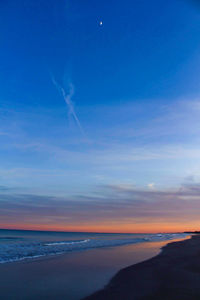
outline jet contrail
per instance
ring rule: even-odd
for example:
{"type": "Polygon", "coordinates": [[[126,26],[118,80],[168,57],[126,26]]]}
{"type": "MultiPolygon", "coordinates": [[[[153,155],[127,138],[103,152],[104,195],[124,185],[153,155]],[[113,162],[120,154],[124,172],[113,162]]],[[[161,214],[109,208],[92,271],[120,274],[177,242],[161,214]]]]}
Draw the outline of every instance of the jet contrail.
{"type": "Polygon", "coordinates": [[[65,89],[61,86],[58,83],[53,76],[51,76],[53,84],[54,84],[63,97],[69,109],[69,115],[70,113],[73,117],[82,134],[85,135],[84,131],[78,118],[74,109],[73,104],[71,100],[74,94],[74,87],[72,83],[69,84],[69,93],[66,93],[65,89]]]}

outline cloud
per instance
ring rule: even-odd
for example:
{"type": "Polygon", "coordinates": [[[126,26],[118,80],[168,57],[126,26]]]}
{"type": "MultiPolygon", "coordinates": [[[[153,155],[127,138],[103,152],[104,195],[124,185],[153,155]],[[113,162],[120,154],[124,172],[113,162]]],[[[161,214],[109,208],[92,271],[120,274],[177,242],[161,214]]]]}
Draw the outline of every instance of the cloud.
{"type": "Polygon", "coordinates": [[[146,185],[148,186],[149,189],[154,189],[155,187],[155,183],[150,183],[146,185]]]}
{"type": "Polygon", "coordinates": [[[165,190],[155,190],[139,189],[135,187],[116,185],[106,186],[102,186],[100,190],[93,195],[78,195],[75,197],[61,197],[45,196],[25,194],[0,194],[0,214],[1,224],[18,223],[30,224],[34,225],[39,224],[50,224],[56,226],[66,226],[66,231],[68,226],[93,226],[103,224],[116,224],[119,229],[122,224],[149,224],[158,222],[163,223],[170,223],[170,222],[187,224],[189,226],[190,222],[198,222],[200,211],[200,184],[184,185],[177,189],[165,190]]]}
{"type": "Polygon", "coordinates": [[[4,191],[8,191],[12,189],[6,186],[2,186],[1,184],[0,188],[0,192],[4,191]]]}
{"type": "MultiPolygon", "coordinates": [[[[149,183],[156,182],[158,186],[164,185],[168,186],[177,185],[192,173],[198,181],[200,174],[198,166],[200,160],[200,144],[199,135],[200,101],[195,100],[172,103],[161,109],[162,104],[154,111],[153,116],[149,114],[154,104],[142,105],[138,103],[136,107],[130,103],[116,106],[114,112],[112,106],[103,106],[92,108],[85,107],[85,117],[93,143],[84,143],[81,134],[78,139],[74,138],[74,132],[65,129],[65,115],[62,111],[43,110],[38,113],[34,109],[27,112],[16,112],[12,114],[5,113],[5,120],[0,120],[3,128],[8,126],[9,132],[13,134],[13,138],[8,138],[0,135],[1,143],[1,162],[0,177],[2,186],[13,184],[20,187],[26,184],[28,186],[34,185],[35,190],[39,193],[41,192],[40,185],[53,187],[54,182],[42,174],[42,169],[48,169],[47,173],[54,177],[56,186],[61,186],[60,181],[52,171],[62,169],[63,177],[68,184],[73,181],[74,187],[76,183],[80,192],[80,184],[92,185],[101,183],[120,182],[125,178],[126,182],[132,182],[136,184],[145,186],[149,183]],[[117,125],[125,132],[122,137],[117,125]],[[31,163],[28,167],[26,162],[23,164],[24,158],[31,163]],[[18,161],[23,162],[19,171],[18,161]],[[71,178],[67,174],[77,173],[71,178]],[[12,160],[12,171],[9,164],[12,160]],[[28,170],[35,167],[36,171],[28,170]],[[109,132],[110,127],[114,132],[109,132]],[[87,176],[84,175],[87,168],[87,176]],[[94,122],[90,122],[92,117],[94,122]],[[133,131],[133,136],[129,135],[133,131]],[[41,172],[36,172],[40,168],[41,172]],[[63,118],[61,123],[60,116],[63,118]],[[125,122],[128,118],[129,123],[125,122]],[[40,124],[39,128],[36,124],[40,124]]],[[[63,190],[67,190],[63,180],[63,190]]]]}
{"type": "MultiPolygon", "coordinates": [[[[110,138],[114,138],[112,137],[123,139],[123,141],[137,140],[138,139],[152,142],[152,140],[158,139],[162,140],[170,137],[172,143],[174,138],[183,136],[192,139],[196,135],[198,135],[200,128],[199,120],[200,114],[200,101],[197,99],[187,99],[179,100],[175,99],[164,103],[161,99],[159,105],[150,100],[150,104],[142,103],[134,105],[126,102],[123,107],[118,104],[113,112],[111,107],[103,107],[104,111],[106,108],[106,114],[103,121],[108,124],[105,134],[110,138]],[[112,122],[110,125],[110,120],[120,120],[120,122],[112,122]]],[[[101,108],[99,108],[100,113],[102,113],[101,108]]]]}
{"type": "Polygon", "coordinates": [[[53,83],[63,97],[67,105],[69,110],[69,115],[70,113],[73,117],[82,134],[85,135],[84,131],[82,127],[79,119],[76,113],[72,102],[72,98],[74,94],[74,86],[70,81],[69,86],[69,92],[67,93],[64,88],[60,85],[58,83],[53,76],[51,76],[52,80],[53,83]]]}

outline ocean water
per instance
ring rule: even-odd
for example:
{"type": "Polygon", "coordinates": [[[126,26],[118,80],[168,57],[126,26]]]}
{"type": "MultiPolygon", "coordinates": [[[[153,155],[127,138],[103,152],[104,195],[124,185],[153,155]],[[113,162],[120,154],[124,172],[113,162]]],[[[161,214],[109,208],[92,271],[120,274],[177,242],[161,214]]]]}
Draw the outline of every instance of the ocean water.
{"type": "Polygon", "coordinates": [[[32,260],[37,258],[48,257],[72,252],[85,251],[91,249],[114,247],[132,244],[137,244],[147,242],[153,242],[166,241],[176,239],[180,239],[186,237],[187,235],[182,233],[148,234],[122,234],[88,233],[53,232],[28,231],[18,230],[0,230],[0,264],[10,263],[25,260],[32,260]]]}

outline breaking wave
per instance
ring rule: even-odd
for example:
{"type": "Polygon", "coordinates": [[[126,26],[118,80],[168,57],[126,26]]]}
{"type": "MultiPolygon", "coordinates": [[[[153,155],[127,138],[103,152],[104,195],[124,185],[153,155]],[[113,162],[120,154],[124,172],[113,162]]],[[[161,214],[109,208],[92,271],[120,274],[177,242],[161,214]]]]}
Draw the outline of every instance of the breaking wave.
{"type": "Polygon", "coordinates": [[[90,241],[91,240],[88,239],[84,240],[77,241],[73,241],[69,242],[71,241],[59,242],[55,242],[47,243],[44,245],[49,246],[64,245],[72,245],[77,244],[86,243],[90,241]]]}
{"type": "Polygon", "coordinates": [[[33,259],[41,257],[48,256],[56,255],[70,252],[87,250],[90,249],[105,247],[111,247],[131,244],[147,242],[151,242],[169,240],[174,239],[183,238],[187,236],[186,234],[153,234],[151,235],[145,235],[145,237],[139,237],[133,235],[129,238],[108,239],[104,238],[100,238],[96,237],[91,239],[58,241],[40,241],[38,242],[27,239],[22,239],[21,241],[10,238],[4,238],[4,242],[0,244],[0,263],[16,262],[17,261],[33,259]]]}

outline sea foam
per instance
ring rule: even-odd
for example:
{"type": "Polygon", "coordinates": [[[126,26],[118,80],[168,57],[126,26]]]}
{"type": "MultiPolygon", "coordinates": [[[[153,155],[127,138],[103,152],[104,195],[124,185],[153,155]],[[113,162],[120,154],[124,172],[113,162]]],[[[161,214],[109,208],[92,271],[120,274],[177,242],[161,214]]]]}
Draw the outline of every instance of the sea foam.
{"type": "Polygon", "coordinates": [[[131,235],[130,238],[124,237],[126,238],[104,238],[96,236],[90,239],[74,240],[38,241],[30,239],[12,239],[4,239],[0,244],[0,263],[16,262],[17,261],[34,259],[46,256],[56,255],[71,252],[106,247],[112,247],[145,242],[151,242],[169,240],[177,238],[183,238],[187,236],[186,234],[150,234],[142,237],[138,237],[138,235],[131,235]]]}

